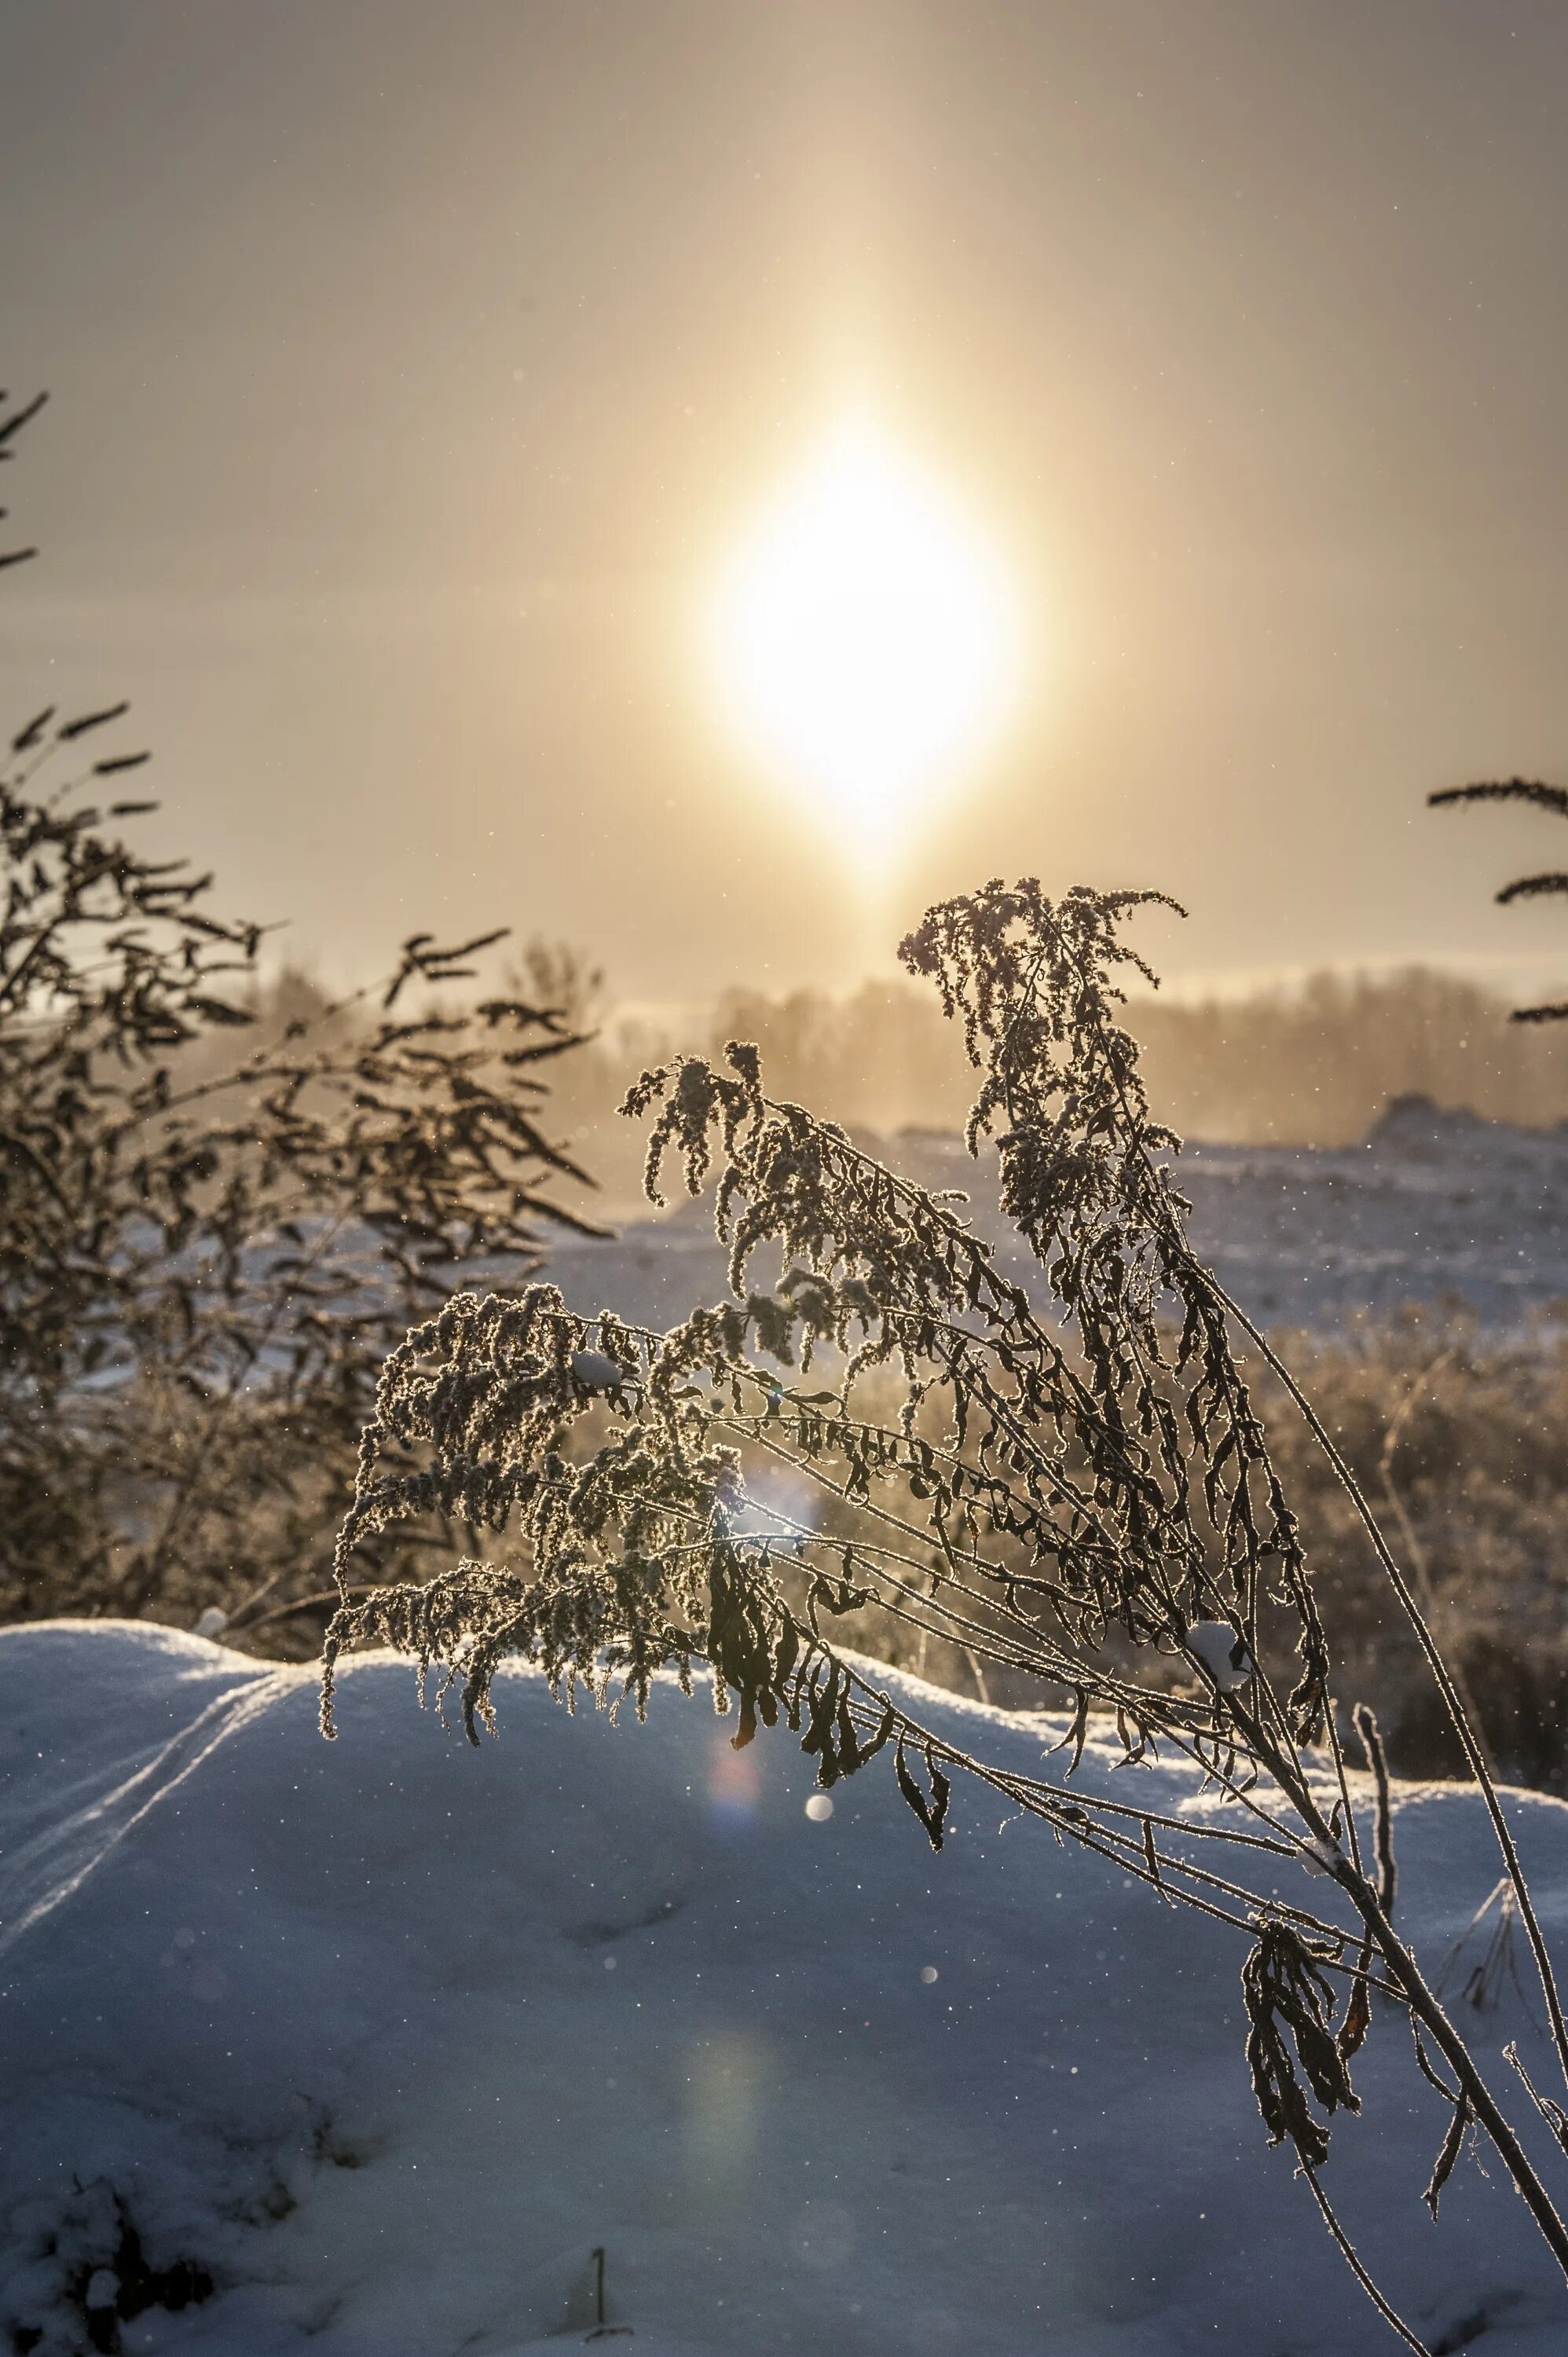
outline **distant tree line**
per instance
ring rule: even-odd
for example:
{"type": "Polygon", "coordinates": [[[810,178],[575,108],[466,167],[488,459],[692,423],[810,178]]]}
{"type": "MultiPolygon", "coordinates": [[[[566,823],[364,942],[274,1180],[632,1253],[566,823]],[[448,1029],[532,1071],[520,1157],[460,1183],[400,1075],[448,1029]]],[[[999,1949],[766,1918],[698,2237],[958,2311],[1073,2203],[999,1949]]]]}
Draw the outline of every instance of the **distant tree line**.
{"type": "MultiPolygon", "coordinates": [[[[1127,1018],[1141,1042],[1151,1101],[1181,1134],[1206,1141],[1338,1146],[1362,1138],[1392,1096],[1421,1092],[1444,1106],[1532,1127],[1568,1120],[1568,1039],[1557,1027],[1511,1022],[1508,997],[1460,974],[1413,965],[1381,974],[1317,972],[1297,985],[1197,1000],[1140,995],[1127,1018]]],[[[869,980],[843,996],[808,987],[782,996],[734,986],[685,1024],[618,1017],[588,959],[535,945],[526,979],[535,996],[570,1010],[574,1028],[598,1036],[555,1076],[556,1118],[606,1188],[605,1203],[621,1215],[637,1215],[641,1145],[616,1108],[640,1070],[679,1050],[721,1060],[727,1039],[755,1042],[778,1092],[857,1130],[887,1134],[906,1125],[959,1129],[972,1089],[959,1040],[930,997],[900,979],[869,980]]]]}

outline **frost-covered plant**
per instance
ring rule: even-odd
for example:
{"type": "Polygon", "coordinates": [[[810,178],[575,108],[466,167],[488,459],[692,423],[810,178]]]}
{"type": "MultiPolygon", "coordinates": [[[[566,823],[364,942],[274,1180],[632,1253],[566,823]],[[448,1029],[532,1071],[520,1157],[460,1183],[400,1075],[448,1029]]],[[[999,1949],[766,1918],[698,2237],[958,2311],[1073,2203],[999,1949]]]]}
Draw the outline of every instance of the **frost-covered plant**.
{"type": "MultiPolygon", "coordinates": [[[[968,1142],[996,1141],[1004,1208],[1040,1263],[1037,1302],[1004,1276],[951,1199],[926,1193],[856,1147],[842,1130],[764,1092],[756,1049],[732,1045],[725,1071],[689,1059],[644,1073],[624,1110],[653,1117],[646,1178],[653,1198],[671,1156],[693,1193],[714,1173],[733,1296],[660,1335],[570,1313],[548,1285],[510,1302],[461,1295],[411,1334],[387,1362],[338,1556],[345,1599],[327,1635],[323,1724],[331,1732],[333,1664],[349,1645],[388,1641],[444,1671],[477,1740],[501,1662],[532,1660],[560,1695],[647,1705],[656,1672],[708,1670],[718,1711],[737,1713],[736,1746],[782,1722],[832,1785],[886,1752],[906,1801],[940,1849],[954,1774],[974,1776],[1058,1833],[1246,1936],[1247,2061],[1271,2142],[1289,2141],[1337,2241],[1389,2322],[1419,2347],[1368,2278],[1319,2182],[1334,2114],[1359,2107],[1350,2071],[1379,1990],[1406,2013],[1423,2068],[1452,2109],[1426,2198],[1433,2211],[1473,2123],[1490,2137],[1565,2271],[1568,2230],[1521,2141],[1392,1920],[1394,1870],[1386,1774],[1371,1715],[1359,1721],[1379,1798],[1370,1827],[1359,1824],[1330,1689],[1330,1646],[1242,1355],[1266,1360],[1344,1484],[1424,1652],[1484,1795],[1568,2073],[1568,2034],[1512,1837],[1450,1674],[1348,1466],[1269,1344],[1191,1250],[1170,1165],[1178,1140],[1151,1117],[1117,983],[1135,957],[1119,929],[1148,895],[1074,891],[1054,904],[1031,879],[940,904],[902,946],[906,965],[935,983],[981,1076],[968,1142]],[[954,1745],[836,1639],[835,1621],[872,1602],[1069,1700],[1062,1772],[1024,1777],[954,1745]],[[1090,1712],[1111,1714],[1129,1763],[1165,1749],[1189,1760],[1231,1804],[1229,1825],[1180,1821],[1074,1786],[1090,1712]],[[494,1534],[496,1560],[464,1560],[429,1583],[355,1598],[347,1585],[354,1548],[390,1526],[436,1511],[494,1534]],[[746,1496],[742,1460],[774,1459],[832,1506],[831,1523],[759,1514],[746,1496]],[[1294,1905],[1274,1889],[1283,1862],[1317,1870],[1323,1903],[1294,1905]],[[757,1255],[777,1256],[779,1282],[753,1286],[757,1255]],[[893,1374],[902,1406],[867,1415],[893,1374]],[[814,1361],[832,1367],[830,1387],[806,1388],[814,1361]]],[[[1567,2143],[1563,2112],[1539,2096],[1541,2113],[1567,2143]]]]}
{"type": "MultiPolygon", "coordinates": [[[[216,906],[209,878],[136,839],[152,801],[133,798],[146,753],[100,748],[124,705],[72,715],[38,711],[0,750],[0,1617],[70,1611],[192,1615],[199,1605],[287,1606],[324,1577],[315,1548],[341,1507],[385,1352],[467,1265],[510,1281],[535,1273],[551,1179],[585,1178],[542,1126],[545,1068],[579,1039],[558,1007],[510,992],[456,1004],[439,985],[471,979],[487,940],[441,946],[427,933],[408,940],[384,985],[273,1030],[255,1022],[263,929],[216,906]]],[[[0,414],[0,460],[40,404],[0,414]]]]}

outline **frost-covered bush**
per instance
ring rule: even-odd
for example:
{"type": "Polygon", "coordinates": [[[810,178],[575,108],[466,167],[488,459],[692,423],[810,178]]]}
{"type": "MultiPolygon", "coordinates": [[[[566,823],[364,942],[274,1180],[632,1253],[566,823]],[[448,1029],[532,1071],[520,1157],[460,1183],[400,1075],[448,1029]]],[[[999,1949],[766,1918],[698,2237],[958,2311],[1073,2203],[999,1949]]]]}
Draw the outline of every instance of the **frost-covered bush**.
{"type": "MultiPolygon", "coordinates": [[[[40,710],[0,753],[0,1614],[274,1612],[326,1577],[320,1535],[340,1512],[381,1359],[410,1323],[473,1265],[506,1284],[537,1269],[547,1181],[584,1177],[541,1127],[544,1066],[577,1042],[561,1010],[512,993],[454,1003],[439,985],[470,980],[487,940],[444,947],[425,933],[407,941],[384,986],[269,1028],[255,1023],[263,928],[215,907],[209,878],[140,845],[134,823],[156,805],[124,797],[146,754],[99,748],[124,705],[70,716],[40,710]]],[[[1,457],[36,404],[0,421],[1,457]]]]}

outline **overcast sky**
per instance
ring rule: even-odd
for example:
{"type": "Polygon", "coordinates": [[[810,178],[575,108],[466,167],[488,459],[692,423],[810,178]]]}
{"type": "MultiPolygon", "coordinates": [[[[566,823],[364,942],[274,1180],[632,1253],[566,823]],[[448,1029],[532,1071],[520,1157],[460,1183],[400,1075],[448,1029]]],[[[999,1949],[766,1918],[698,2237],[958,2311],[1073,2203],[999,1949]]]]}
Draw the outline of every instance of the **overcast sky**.
{"type": "Polygon", "coordinates": [[[0,691],[18,723],[47,698],[134,697],[138,737],[155,746],[166,839],[217,868],[233,908],[292,920],[292,952],[337,977],[370,969],[404,931],[506,921],[590,946],[625,993],[669,999],[729,981],[848,980],[931,898],[998,873],[1168,888],[1193,912],[1144,930],[1156,963],[1192,978],[1417,957],[1568,971],[1563,909],[1493,910],[1488,892],[1521,866],[1566,865],[1560,828],[1521,813],[1426,813],[1431,786],[1518,770],[1568,779],[1568,5],[1548,0],[11,0],[0,12],[3,382],[53,393],[5,484],[14,522],[45,554],[0,584],[0,691]],[[872,911],[826,845],[714,726],[693,620],[728,542],[853,388],[970,502],[1019,582],[1028,624],[1029,686],[1018,723],[872,911]]]}

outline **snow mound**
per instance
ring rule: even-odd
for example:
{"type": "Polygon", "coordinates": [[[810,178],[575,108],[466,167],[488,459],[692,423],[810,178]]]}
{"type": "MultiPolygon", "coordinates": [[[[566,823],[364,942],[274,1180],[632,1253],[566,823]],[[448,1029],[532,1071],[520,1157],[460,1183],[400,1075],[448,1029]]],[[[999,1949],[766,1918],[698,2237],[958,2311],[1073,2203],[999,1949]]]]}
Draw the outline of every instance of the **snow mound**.
{"type": "MultiPolygon", "coordinates": [[[[661,1690],[647,1727],[564,1712],[526,1671],[500,1682],[501,1736],[477,1753],[414,1707],[408,1667],[377,1655],[347,1666],[336,1746],[318,1740],[313,1677],[147,1625],[53,1623],[0,1633],[0,2326],[17,2351],[143,2350],[230,2357],[509,2357],[585,2342],[603,2316],[639,2357],[833,2351],[836,2357],[1354,2357],[1396,2345],[1349,2280],[1285,2154],[1267,2151],[1243,2068],[1237,1937],[1152,1899],[976,1792],[954,1791],[954,1833],[935,1858],[880,1766],[835,1789],[831,1819],[808,1816],[811,1766],[781,1733],[736,1755],[704,1706],[661,1690]]],[[[1418,2198],[1445,2122],[1386,2016],[1357,2064],[1366,2116],[1337,2128],[1326,2182],[1386,2288],[1434,2346],[1499,2357],[1561,2357],[1568,2305],[1510,2188],[1464,2163],[1434,2229],[1418,2198]]],[[[1412,1786],[1400,1792],[1402,1920],[1434,1965],[1496,1879],[1480,1814],[1462,1793],[1412,1786]]],[[[1568,1810],[1523,1793],[1510,1800],[1552,1938],[1568,1932],[1568,1810]]],[[[1029,1766],[1056,1728],[920,1691],[918,1706],[949,1733],[1029,1766]]],[[[1511,1988],[1477,2026],[1485,2052],[1517,2036],[1548,2083],[1539,2029],[1511,1988]]],[[[1200,1807],[1184,1770],[1120,1771],[1159,1809],[1200,1807]]],[[[1091,1745],[1084,1781],[1113,1773],[1091,1745]]]]}
{"type": "Polygon", "coordinates": [[[1469,1109],[1441,1106],[1425,1093],[1411,1092],[1391,1097],[1369,1129],[1365,1142],[1369,1152],[1402,1153],[1430,1157],[1477,1156],[1490,1159],[1508,1152],[1551,1151],[1561,1145],[1561,1135],[1551,1131],[1530,1131],[1514,1125],[1492,1121],[1469,1109]]]}

